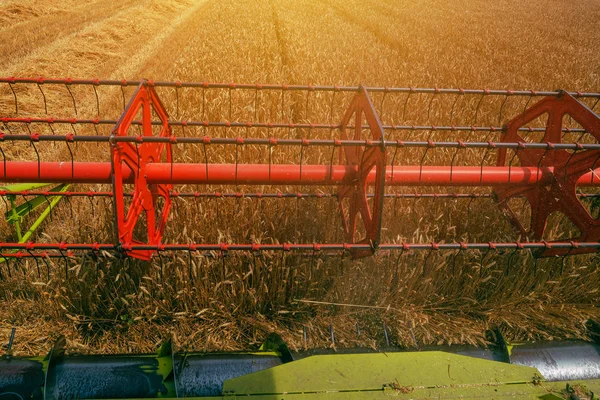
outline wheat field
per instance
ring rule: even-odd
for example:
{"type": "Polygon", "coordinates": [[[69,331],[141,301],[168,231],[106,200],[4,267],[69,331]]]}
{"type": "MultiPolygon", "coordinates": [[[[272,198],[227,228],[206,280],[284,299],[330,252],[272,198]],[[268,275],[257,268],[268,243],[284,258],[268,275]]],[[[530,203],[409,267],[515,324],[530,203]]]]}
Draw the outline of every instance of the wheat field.
{"type": "MultiPolygon", "coordinates": [[[[59,335],[66,335],[71,352],[144,352],[153,350],[171,335],[182,349],[227,350],[256,346],[272,331],[277,331],[292,348],[378,346],[385,344],[384,325],[391,345],[410,348],[459,343],[486,345],[485,330],[498,326],[510,340],[585,338],[585,320],[600,319],[600,258],[595,255],[536,260],[530,253],[438,252],[384,253],[360,260],[339,256],[306,257],[291,253],[235,254],[216,259],[182,253],[166,254],[150,263],[111,258],[56,261],[41,267],[31,260],[0,268],[0,343],[17,327],[16,354],[44,354],[59,335]]],[[[0,76],[97,78],[136,80],[338,85],[600,91],[600,3],[596,0],[483,1],[273,0],[146,0],[106,1],[10,0],[0,3],[0,76]]],[[[335,200],[176,199],[165,235],[166,243],[213,242],[341,242],[343,237],[335,200]]],[[[386,202],[383,242],[461,242],[516,241],[517,235],[492,200],[466,201],[437,199],[386,202]]],[[[282,107],[278,95],[264,94],[255,104],[254,93],[230,95],[227,90],[208,92],[204,110],[201,92],[157,89],[171,116],[184,120],[338,123],[352,96],[343,94],[332,100],[322,93],[309,100],[290,94],[282,107]]],[[[374,95],[373,99],[385,123],[416,125],[501,125],[524,109],[527,98],[503,103],[503,98],[465,101],[455,114],[452,97],[374,95]]],[[[110,242],[112,210],[109,201],[72,200],[60,203],[34,240],[42,242],[110,242]]],[[[98,105],[92,91],[74,89],[79,118],[96,116],[99,106],[105,118],[117,118],[122,110],[122,98],[132,94],[131,87],[124,92],[102,88],[98,105]]],[[[20,115],[42,115],[44,110],[38,89],[18,88],[20,115]]],[[[71,98],[60,88],[46,91],[50,116],[72,116],[71,98]]],[[[336,133],[255,129],[241,134],[258,137],[329,137],[336,133]]],[[[77,161],[107,161],[108,149],[93,145],[76,149],[77,161]]],[[[232,129],[177,129],[175,135],[236,137],[241,133],[232,129]]],[[[176,147],[176,162],[204,162],[202,146],[176,147]]],[[[2,144],[9,160],[36,160],[36,154],[27,146],[2,144]]],[[[65,160],[69,153],[63,145],[40,147],[43,161],[65,160]]],[[[14,102],[9,88],[0,87],[0,116],[14,116],[14,102]]],[[[233,148],[213,147],[210,162],[234,163],[233,148]]],[[[264,162],[267,156],[263,148],[247,147],[240,156],[242,162],[264,162]]],[[[398,159],[405,165],[416,165],[424,159],[423,151],[403,150],[398,159]]],[[[429,165],[448,165],[454,152],[440,150],[427,156],[429,165]]],[[[483,154],[471,151],[459,154],[455,165],[479,165],[483,154]]],[[[307,163],[328,163],[329,152],[313,149],[302,155],[307,163]]],[[[561,237],[572,229],[559,219],[550,223],[548,239],[561,237]]],[[[296,150],[280,150],[274,156],[274,163],[299,162],[296,150]]],[[[428,138],[429,132],[391,132],[392,139],[428,138]]],[[[469,140],[470,133],[436,133],[435,140],[469,140]]],[[[292,192],[298,188],[275,187],[243,188],[239,191],[292,192]]],[[[12,228],[4,222],[0,228],[3,241],[15,240],[12,228]]],[[[176,190],[210,192],[224,188],[196,185],[176,190]]]]}

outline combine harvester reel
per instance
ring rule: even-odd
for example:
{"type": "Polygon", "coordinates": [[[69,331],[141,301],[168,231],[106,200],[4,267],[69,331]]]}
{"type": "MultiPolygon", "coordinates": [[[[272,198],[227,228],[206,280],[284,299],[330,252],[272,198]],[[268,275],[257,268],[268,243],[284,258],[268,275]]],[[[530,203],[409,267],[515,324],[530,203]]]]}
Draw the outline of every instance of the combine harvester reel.
{"type": "MultiPolygon", "coordinates": [[[[600,93],[583,93],[488,90],[224,84],[170,82],[0,78],[14,97],[14,110],[2,110],[11,116],[2,117],[0,179],[9,222],[17,227],[17,242],[0,242],[1,260],[71,258],[83,253],[106,253],[148,261],[165,252],[185,252],[216,256],[232,252],[300,252],[311,256],[343,252],[362,259],[383,252],[428,251],[530,251],[538,257],[560,257],[597,252],[600,247],[600,220],[584,201],[595,200],[599,194],[580,192],[600,186],[596,165],[600,158],[600,117],[594,112],[600,93]],[[175,228],[168,223],[175,199],[220,198],[225,197],[260,199],[337,198],[343,238],[339,242],[293,243],[170,243],[163,239],[175,228]],[[514,242],[400,243],[385,238],[385,203],[399,198],[422,199],[493,199],[517,229],[514,242]],[[60,200],[101,198],[112,199],[112,240],[83,243],[32,241],[34,234],[60,200]],[[453,98],[448,125],[386,124],[383,116],[392,115],[390,121],[406,120],[406,110],[412,99],[420,113],[430,114],[433,102],[443,97],[453,98]],[[62,90],[78,114],[77,93],[88,89],[96,117],[86,118],[48,118],[50,91],[54,97],[62,90]],[[476,125],[485,99],[501,99],[500,116],[512,100],[526,99],[525,105],[505,127],[476,125]],[[101,119],[100,91],[122,92],[124,108],[119,119],[101,119]],[[563,215],[579,232],[563,239],[547,239],[548,220],[555,212],[563,215]],[[40,91],[44,104],[44,115],[19,115],[19,94],[40,91]],[[254,119],[232,122],[232,96],[238,94],[254,101],[254,119]],[[201,99],[199,120],[180,120],[179,101],[183,91],[201,99]],[[475,105],[474,123],[456,126],[453,117],[458,102],[475,105]],[[268,162],[240,162],[238,154],[242,148],[268,148],[268,162]],[[238,187],[300,187],[310,193],[240,193],[238,187]],[[38,149],[52,144],[66,147],[70,158],[45,162],[38,149]],[[37,161],[16,160],[7,149],[22,142],[34,149],[37,161]],[[193,162],[177,162],[185,145],[202,148],[204,159],[193,162]],[[25,235],[21,231],[21,218],[44,205],[45,209],[25,235]],[[177,192],[180,185],[202,185],[225,188],[225,192],[177,192]],[[299,155],[297,163],[273,163],[270,156],[275,150],[299,155]],[[456,166],[457,154],[482,152],[481,162],[456,166]],[[277,116],[256,117],[261,99],[270,99],[277,116]],[[210,146],[227,149],[223,154],[234,162],[211,162],[210,146]],[[325,156],[320,163],[306,163],[307,151],[318,147],[325,156]],[[227,120],[219,112],[204,112],[218,100],[229,107],[227,120]],[[86,146],[104,149],[105,159],[90,161],[86,146]],[[449,157],[440,165],[426,165],[427,156],[436,152],[449,157]],[[466,135],[466,140],[440,141],[431,139],[436,134],[466,135]],[[531,209],[529,216],[511,205],[516,199],[525,199],[531,209]],[[441,193],[407,193],[406,188],[440,187],[441,193]],[[312,120],[307,109],[317,101],[321,106],[318,123],[312,120]],[[406,163],[418,152],[423,152],[420,162],[406,163]],[[126,106],[125,90],[136,88],[126,106]],[[75,154],[86,154],[86,161],[77,161],[75,154]],[[303,114],[301,123],[289,114],[303,114]],[[402,134],[415,136],[409,140],[397,138],[402,134]],[[175,106],[163,100],[174,97],[175,106]],[[225,130],[236,135],[218,135],[225,130]],[[485,134],[485,140],[470,139],[485,134]],[[218,94],[207,100],[210,91],[218,94]],[[581,140],[568,139],[576,134],[581,140]]],[[[454,346],[409,353],[386,347],[386,353],[320,354],[290,351],[280,338],[272,334],[259,351],[209,354],[177,352],[169,341],[156,355],[66,356],[64,341],[59,341],[46,358],[6,356],[0,360],[0,399],[247,397],[258,399],[330,399],[413,398],[593,398],[600,390],[600,344],[582,341],[509,344],[498,331],[490,349],[454,346]]],[[[590,337],[598,334],[598,324],[589,320],[590,337]]]]}

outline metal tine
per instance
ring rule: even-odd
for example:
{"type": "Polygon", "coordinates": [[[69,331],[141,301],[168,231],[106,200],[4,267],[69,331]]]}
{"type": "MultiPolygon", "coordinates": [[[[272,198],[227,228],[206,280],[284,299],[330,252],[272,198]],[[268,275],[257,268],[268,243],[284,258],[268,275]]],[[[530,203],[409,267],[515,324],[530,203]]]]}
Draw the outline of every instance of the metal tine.
{"type": "Polygon", "coordinates": [[[330,329],[330,335],[332,346],[335,347],[336,345],[335,341],[335,337],[334,328],[332,324],[331,323],[329,327],[330,329]]]}
{"type": "Polygon", "coordinates": [[[490,138],[496,131],[497,130],[492,130],[486,137],[485,141],[489,143],[489,145],[486,149],[483,156],[480,166],[480,182],[482,182],[483,178],[483,169],[488,157],[489,153],[490,150],[496,147],[495,143],[490,142],[490,138]]]}
{"type": "Polygon", "coordinates": [[[193,272],[194,268],[192,253],[192,252],[190,249],[188,252],[188,271],[190,283],[194,281],[194,276],[193,272]]]}
{"type": "Polygon", "coordinates": [[[456,258],[460,251],[460,249],[455,253],[451,253],[450,256],[452,260],[451,265],[451,272],[452,278],[455,274],[456,262],[456,258]]]}
{"type": "Polygon", "coordinates": [[[6,130],[11,134],[12,134],[12,132],[10,128],[8,123],[4,122],[3,121],[3,125],[6,130]]]}
{"type": "Polygon", "coordinates": [[[450,125],[452,125],[453,124],[454,116],[455,109],[459,99],[464,95],[464,91],[463,89],[459,89],[459,93],[456,96],[451,109],[450,118],[450,125]]]}
{"type": "Polygon", "coordinates": [[[419,166],[420,167],[419,172],[419,181],[421,181],[422,177],[424,163],[427,156],[427,154],[429,150],[432,146],[430,146],[428,145],[425,149],[424,153],[420,161],[419,166]]]}
{"type": "Polygon", "coordinates": [[[41,175],[41,162],[39,153],[35,145],[33,140],[29,142],[31,143],[30,144],[33,148],[36,154],[38,166],[38,180],[40,179],[41,175]]]}
{"type": "MultiPolygon", "coordinates": [[[[335,154],[336,148],[337,147],[339,147],[335,145],[330,148],[332,148],[329,165],[329,180],[331,181],[333,178],[333,162],[335,154]]],[[[342,150],[340,146],[340,152],[340,153],[343,152],[343,148],[342,150]]]]}
{"type": "Polygon", "coordinates": [[[46,278],[49,283],[50,281],[50,265],[46,259],[46,257],[42,257],[42,261],[46,264],[46,278]]]}
{"type": "Polygon", "coordinates": [[[503,111],[508,99],[511,95],[512,94],[511,92],[513,91],[509,91],[507,95],[505,96],[500,108],[499,112],[499,116],[498,123],[500,126],[502,123],[503,115],[503,111]]]}
{"type": "Polygon", "coordinates": [[[219,252],[219,253],[221,260],[222,272],[223,276],[222,277],[223,281],[226,280],[227,275],[227,271],[226,258],[228,254],[226,250],[222,249],[219,252]]]}
{"type": "Polygon", "coordinates": [[[484,262],[488,255],[489,254],[491,253],[491,249],[487,249],[486,251],[482,252],[480,250],[480,259],[479,278],[481,279],[483,278],[484,262]]]}
{"type": "Polygon", "coordinates": [[[91,208],[91,215],[94,216],[95,216],[95,209],[94,202],[92,198],[92,196],[89,196],[87,197],[90,202],[91,208]]]}
{"type": "Polygon", "coordinates": [[[26,212],[30,213],[33,209],[32,205],[31,204],[27,199],[27,197],[23,194],[21,195],[22,197],[25,205],[26,203],[28,211],[26,212]]]}
{"type": "Polygon", "coordinates": [[[38,80],[37,86],[43,97],[44,106],[45,114],[48,114],[48,110],[46,97],[40,83],[41,81],[43,85],[43,80],[40,80],[39,82],[38,80]]]}
{"type": "Polygon", "coordinates": [[[519,249],[516,249],[512,250],[508,257],[508,259],[505,265],[504,274],[504,276],[509,276],[510,272],[510,271],[512,268],[512,262],[515,255],[517,254],[518,250],[519,249]]]}
{"type": "Polygon", "coordinates": [[[68,81],[70,81],[70,77],[67,82],[66,81],[65,86],[71,98],[73,103],[74,111],[75,115],[78,115],[78,112],[75,98],[70,88],[71,83],[68,81]]]}
{"type": "Polygon", "coordinates": [[[591,106],[590,110],[593,111],[600,101],[600,96],[599,99],[598,97],[592,106],[591,106]]]}
{"type": "Polygon", "coordinates": [[[24,264],[24,260],[19,258],[16,258],[15,263],[16,266],[18,266],[18,268],[15,268],[15,272],[19,272],[19,268],[22,272],[24,277],[26,276],[27,270],[26,265],[22,265],[23,262],[24,264]]]}
{"type": "Polygon", "coordinates": [[[124,90],[124,86],[122,85],[120,86],[123,108],[123,112],[125,111],[126,107],[126,103],[124,90]]]}
{"type": "Polygon", "coordinates": [[[427,274],[429,271],[428,264],[429,260],[433,253],[433,249],[429,249],[428,251],[427,249],[427,255],[423,261],[421,271],[421,277],[424,278],[429,274],[427,274]]]}
{"type": "Polygon", "coordinates": [[[390,347],[390,342],[388,334],[387,327],[385,321],[383,323],[383,330],[386,343],[386,346],[389,347],[390,347]]]}
{"type": "Polygon", "coordinates": [[[15,108],[15,114],[19,115],[18,100],[17,95],[12,83],[9,82],[8,84],[12,92],[14,100],[15,108]]]}
{"type": "MultiPolygon", "coordinates": [[[[532,91],[525,104],[523,111],[523,118],[522,125],[524,125],[527,123],[526,118],[526,112],[532,99],[533,99],[534,95],[535,92],[532,91]]],[[[526,139],[526,137],[529,133],[529,131],[524,131],[523,135],[523,139],[526,139]]]]}
{"type": "Polygon", "coordinates": [[[478,118],[479,113],[481,105],[484,99],[489,93],[490,92],[486,89],[484,89],[484,93],[482,94],[480,99],[476,107],[474,118],[474,125],[476,125],[478,118]]]}
{"type": "Polygon", "coordinates": [[[94,93],[96,101],[96,106],[97,116],[100,116],[100,107],[99,96],[96,87],[96,85],[92,85],[92,86],[94,93]]]}
{"type": "Polygon", "coordinates": [[[6,172],[7,165],[7,161],[5,153],[1,145],[0,148],[0,153],[2,154],[3,162],[3,171],[6,172]]]}
{"type": "Polygon", "coordinates": [[[304,324],[302,328],[303,332],[303,339],[305,348],[307,348],[308,344],[307,329],[305,325],[304,324]]]}
{"type": "Polygon", "coordinates": [[[520,147],[516,147],[518,148],[514,148],[513,155],[511,159],[508,164],[508,183],[511,183],[511,178],[512,166],[513,162],[518,155],[518,151],[520,150],[520,147]]]}
{"type": "Polygon", "coordinates": [[[4,203],[7,213],[8,212],[10,207],[6,199],[6,196],[0,196],[0,197],[4,203]]]}
{"type": "Polygon", "coordinates": [[[64,196],[64,197],[69,205],[70,212],[70,216],[73,221],[74,217],[73,210],[73,205],[72,205],[70,196],[66,195],[68,196],[64,196]]]}
{"type": "Polygon", "coordinates": [[[6,347],[6,354],[9,355],[11,354],[12,347],[14,342],[16,330],[16,327],[12,327],[11,330],[10,337],[9,335],[9,340],[5,347],[6,347]]]}
{"type": "Polygon", "coordinates": [[[75,175],[74,172],[74,156],[73,152],[69,143],[69,141],[64,142],[66,143],[67,148],[70,155],[71,161],[71,169],[72,177],[73,179],[75,175]]]}
{"type": "Polygon", "coordinates": [[[475,198],[473,197],[471,197],[467,205],[467,215],[466,226],[468,227],[470,223],[471,219],[471,209],[472,205],[474,202],[475,198]]]}
{"type": "Polygon", "coordinates": [[[466,145],[461,141],[459,141],[459,146],[455,152],[451,160],[450,167],[450,181],[452,181],[453,176],[453,172],[454,162],[458,154],[460,149],[466,149],[466,145]]]}
{"type": "Polygon", "coordinates": [[[409,325],[408,323],[410,333],[412,338],[414,342],[416,347],[418,348],[420,347],[416,337],[414,333],[413,325],[412,321],[409,321],[409,325]]]}
{"type": "MultiPolygon", "coordinates": [[[[50,130],[52,135],[55,136],[56,134],[55,129],[54,131],[53,123],[49,121],[47,124],[50,130]]],[[[53,142],[53,146],[55,147],[55,142],[53,142]]],[[[28,129],[29,131],[29,126],[28,129]]],[[[28,124],[27,125],[28,127],[28,124]]],[[[31,132],[30,133],[31,135],[31,132]]]]}
{"type": "Polygon", "coordinates": [[[38,274],[38,278],[41,278],[41,273],[39,265],[38,257],[37,257],[33,254],[31,250],[27,250],[31,257],[35,260],[37,272],[38,274]]]}
{"type": "Polygon", "coordinates": [[[393,181],[394,177],[395,167],[395,162],[399,146],[398,143],[395,147],[394,153],[391,162],[391,178],[393,181]]]}
{"type": "Polygon", "coordinates": [[[60,248],[59,250],[58,250],[61,255],[62,259],[63,258],[65,265],[65,278],[67,281],[68,277],[68,261],[67,257],[60,248]]]}
{"type": "Polygon", "coordinates": [[[433,102],[435,99],[437,94],[439,94],[439,88],[435,87],[437,88],[434,88],[434,92],[431,96],[431,98],[428,105],[427,115],[427,119],[428,123],[432,123],[429,121],[431,121],[430,116],[433,102]]]}

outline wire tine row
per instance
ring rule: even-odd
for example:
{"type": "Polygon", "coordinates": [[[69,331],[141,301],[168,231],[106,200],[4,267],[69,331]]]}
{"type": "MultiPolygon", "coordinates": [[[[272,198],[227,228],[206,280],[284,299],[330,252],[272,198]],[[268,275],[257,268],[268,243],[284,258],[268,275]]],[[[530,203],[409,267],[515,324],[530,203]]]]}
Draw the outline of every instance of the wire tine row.
{"type": "MultiPolygon", "coordinates": [[[[341,124],[311,123],[280,123],[225,121],[220,122],[216,121],[179,121],[169,120],[168,125],[172,127],[232,128],[243,129],[314,129],[321,129],[338,130],[342,128],[341,124]]],[[[51,127],[55,124],[80,125],[108,125],[113,126],[119,121],[112,119],[87,119],[65,118],[20,118],[2,117],[0,120],[9,131],[10,129],[6,124],[46,124],[51,127]]],[[[383,125],[384,130],[399,131],[429,131],[452,132],[496,132],[500,133],[505,131],[505,127],[501,126],[463,126],[431,125],[383,125]]],[[[522,127],[517,131],[526,132],[545,132],[546,128],[540,127],[522,127]]],[[[570,128],[566,127],[561,130],[566,133],[583,133],[587,130],[580,128],[570,128]]],[[[164,124],[160,121],[152,121],[152,125],[158,126],[164,124]]],[[[142,125],[141,120],[132,121],[132,125],[142,125]]],[[[348,125],[347,129],[354,129],[354,125],[348,125]]],[[[369,129],[369,125],[363,125],[362,129],[369,129]]]]}
{"type": "MultiPolygon", "coordinates": [[[[145,84],[155,87],[188,88],[256,90],[325,91],[348,92],[358,92],[361,86],[309,85],[263,84],[258,83],[254,84],[224,83],[170,81],[159,81],[147,80],[145,84]]],[[[393,93],[408,93],[472,95],[513,96],[554,96],[561,95],[561,91],[512,90],[500,89],[474,89],[450,88],[392,87],[364,86],[366,90],[370,92],[393,93]]],[[[138,80],[119,80],[56,78],[45,78],[41,77],[30,78],[5,77],[0,79],[0,83],[15,84],[34,84],[41,85],[50,84],[71,86],[72,85],[107,86],[128,86],[137,87],[142,82],[138,80]]],[[[600,97],[600,92],[567,92],[576,97],[600,97]]]]}
{"type": "MultiPolygon", "coordinates": [[[[220,251],[224,252],[231,251],[243,251],[247,252],[260,251],[298,251],[303,252],[373,250],[371,244],[351,243],[288,243],[268,244],[254,243],[234,244],[226,243],[204,244],[161,244],[157,245],[124,243],[117,245],[109,243],[38,243],[28,242],[26,243],[0,243],[0,250],[21,250],[32,251],[36,250],[83,251],[126,251],[139,250],[170,251],[220,251]]],[[[544,241],[540,242],[495,242],[475,243],[463,242],[441,243],[436,242],[428,243],[383,243],[378,245],[377,250],[384,251],[437,250],[526,250],[557,249],[600,249],[600,242],[579,242],[575,241],[555,242],[544,241]]]]}
{"type": "Polygon", "coordinates": [[[197,144],[237,145],[296,146],[320,146],[333,147],[348,146],[371,147],[442,148],[515,149],[572,150],[600,150],[600,143],[552,143],[548,142],[534,143],[524,142],[464,141],[460,140],[454,141],[432,141],[375,140],[307,139],[249,138],[239,137],[235,138],[215,137],[183,137],[171,136],[167,137],[147,136],[97,136],[68,134],[64,135],[43,135],[39,133],[28,134],[7,134],[0,131],[0,141],[59,142],[101,142],[116,143],[120,142],[141,144],[142,143],[197,144]]]}

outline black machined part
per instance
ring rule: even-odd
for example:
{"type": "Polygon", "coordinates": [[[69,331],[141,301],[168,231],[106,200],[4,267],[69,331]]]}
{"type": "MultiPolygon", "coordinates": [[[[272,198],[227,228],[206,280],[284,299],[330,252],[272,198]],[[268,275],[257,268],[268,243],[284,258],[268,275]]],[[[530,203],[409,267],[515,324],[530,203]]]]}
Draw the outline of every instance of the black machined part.
{"type": "Polygon", "coordinates": [[[0,400],[19,400],[24,399],[39,400],[43,399],[43,395],[42,388],[44,384],[44,369],[41,361],[10,357],[2,357],[0,360],[0,400]]]}
{"type": "Polygon", "coordinates": [[[238,377],[280,365],[283,363],[280,357],[275,355],[243,354],[210,353],[202,355],[196,354],[191,355],[179,354],[175,356],[174,366],[175,372],[177,392],[180,397],[201,396],[218,396],[222,394],[223,384],[226,380],[238,377]]]}
{"type": "MultiPolygon", "coordinates": [[[[329,349],[318,349],[291,353],[279,336],[272,334],[257,352],[192,353],[175,352],[170,341],[165,342],[157,354],[137,355],[64,355],[64,340],[59,340],[45,359],[7,356],[0,358],[0,400],[43,399],[63,400],[74,399],[188,397],[222,396],[224,383],[228,380],[312,356],[331,354],[390,353],[402,350],[389,347],[376,350],[363,348],[333,350],[329,349]]],[[[486,348],[462,345],[427,347],[418,350],[423,351],[440,351],[488,360],[535,367],[546,381],[567,381],[593,379],[600,379],[600,343],[572,340],[568,341],[510,344],[500,337],[496,344],[486,348]]]]}
{"type": "Polygon", "coordinates": [[[600,344],[600,322],[597,321],[592,319],[589,319],[586,323],[586,328],[587,326],[588,333],[592,340],[593,340],[597,343],[600,344]]]}
{"type": "Polygon", "coordinates": [[[79,356],[65,357],[55,362],[54,367],[49,369],[46,384],[46,399],[59,399],[63,400],[72,399],[133,398],[153,398],[167,393],[160,370],[159,361],[153,354],[148,356],[142,355],[116,355],[114,356],[79,356]]]}

